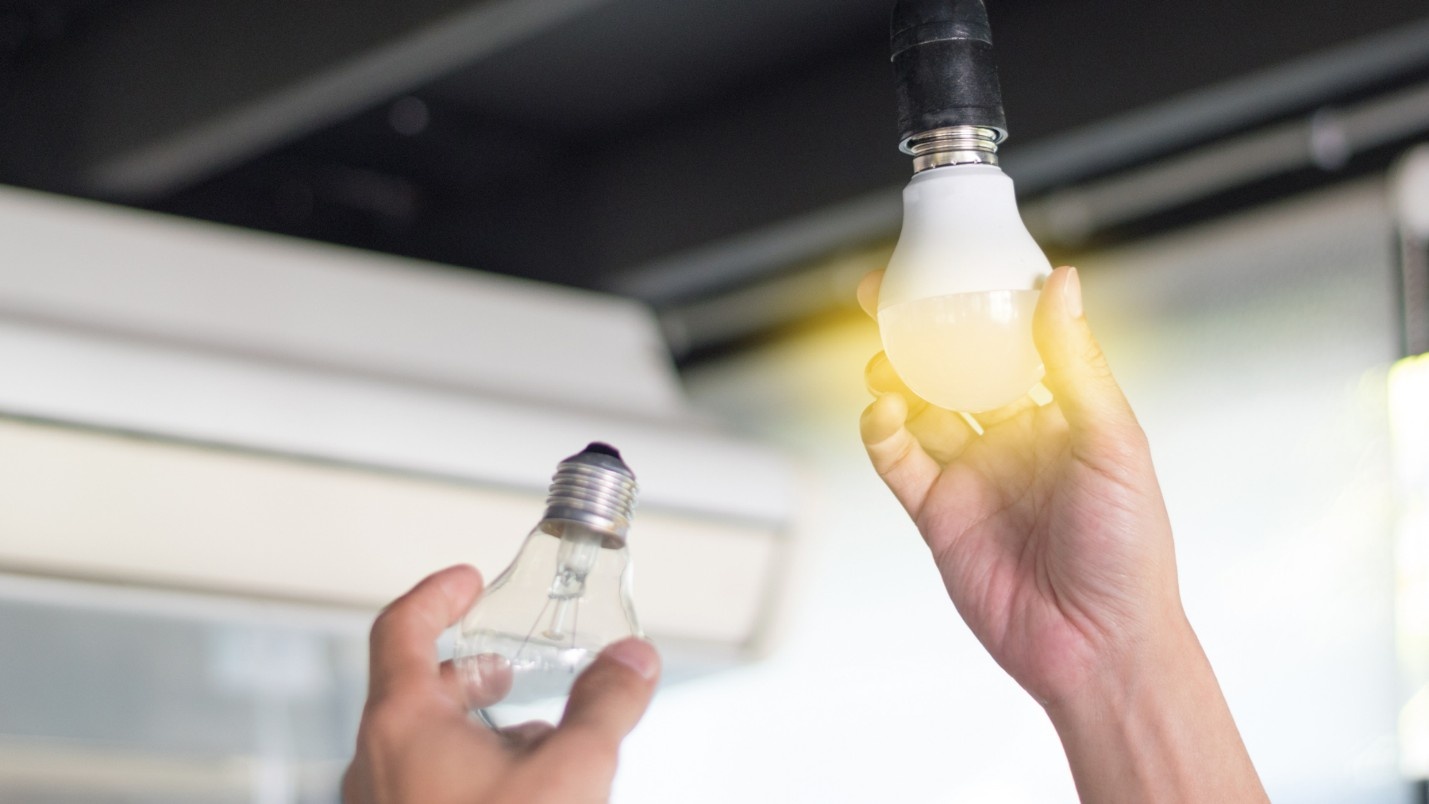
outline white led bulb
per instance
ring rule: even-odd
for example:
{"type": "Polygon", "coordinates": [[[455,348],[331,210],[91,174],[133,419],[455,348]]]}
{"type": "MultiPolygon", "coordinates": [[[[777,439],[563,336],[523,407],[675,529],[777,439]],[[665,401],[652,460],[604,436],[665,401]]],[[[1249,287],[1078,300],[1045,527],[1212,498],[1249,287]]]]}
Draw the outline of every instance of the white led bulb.
{"type": "Polygon", "coordinates": [[[1032,340],[1032,317],[1041,285],[1052,268],[1020,219],[1011,181],[995,164],[970,163],[931,168],[916,174],[904,191],[905,218],[901,236],[883,280],[877,315],[885,349],[895,370],[912,391],[935,405],[956,411],[981,412],[1004,406],[1028,392],[1042,378],[1042,364],[1032,340]]]}

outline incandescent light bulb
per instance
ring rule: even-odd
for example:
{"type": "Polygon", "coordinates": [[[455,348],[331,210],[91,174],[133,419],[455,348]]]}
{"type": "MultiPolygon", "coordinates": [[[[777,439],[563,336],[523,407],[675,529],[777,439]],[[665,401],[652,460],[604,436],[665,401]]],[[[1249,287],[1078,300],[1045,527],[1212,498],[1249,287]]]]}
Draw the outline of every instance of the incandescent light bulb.
{"type": "Polygon", "coordinates": [[[998,166],[997,146],[1007,135],[992,53],[990,30],[982,0],[899,0],[893,11],[892,42],[903,150],[914,157],[915,175],[904,191],[904,226],[881,287],[878,311],[880,332],[890,363],[910,389],[931,403],[947,409],[975,413],[1002,407],[1027,393],[1040,379],[1044,370],[1032,339],[1032,318],[1041,285],[1052,267],[1021,221],[1011,181],[998,166]]]}
{"type": "Polygon", "coordinates": [[[593,442],[583,451],[560,462],[551,483],[545,515],[527,537],[513,563],[494,580],[460,622],[453,659],[471,707],[489,726],[500,727],[531,719],[556,720],[575,679],[607,644],[641,634],[630,594],[631,566],[627,537],[637,490],[634,475],[613,447],[593,442]]]}

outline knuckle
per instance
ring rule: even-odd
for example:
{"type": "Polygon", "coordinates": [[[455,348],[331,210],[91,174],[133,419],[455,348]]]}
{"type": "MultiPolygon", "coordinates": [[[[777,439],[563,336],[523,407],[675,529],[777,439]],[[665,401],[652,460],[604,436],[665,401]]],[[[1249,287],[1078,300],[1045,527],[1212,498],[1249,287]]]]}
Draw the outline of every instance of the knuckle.
{"type": "Polygon", "coordinates": [[[1150,448],[1149,440],[1143,428],[1133,417],[1113,422],[1108,429],[1108,448],[1118,457],[1128,462],[1149,454],[1150,448]]]}
{"type": "Polygon", "coordinates": [[[380,639],[382,635],[407,628],[412,624],[415,612],[407,600],[403,598],[395,601],[382,609],[375,618],[370,633],[371,639],[375,640],[380,639]]]}
{"type": "Polygon", "coordinates": [[[1081,359],[1091,372],[1098,376],[1107,377],[1111,375],[1110,366],[1103,350],[1097,341],[1089,339],[1082,349],[1081,359]]]}
{"type": "Polygon", "coordinates": [[[399,610],[398,605],[399,601],[387,605],[378,613],[374,620],[370,630],[370,637],[375,640],[384,632],[390,629],[391,625],[399,610]]]}
{"type": "Polygon", "coordinates": [[[906,433],[893,444],[888,445],[888,450],[882,457],[883,467],[881,471],[885,476],[897,474],[904,470],[908,469],[918,443],[911,433],[906,433]]]}
{"type": "Polygon", "coordinates": [[[1150,450],[1148,437],[1139,425],[1133,422],[1127,425],[1115,426],[1103,431],[1103,436],[1097,440],[1096,455],[1089,461],[1112,480],[1124,485],[1134,485],[1138,479],[1147,473],[1150,450]]]}

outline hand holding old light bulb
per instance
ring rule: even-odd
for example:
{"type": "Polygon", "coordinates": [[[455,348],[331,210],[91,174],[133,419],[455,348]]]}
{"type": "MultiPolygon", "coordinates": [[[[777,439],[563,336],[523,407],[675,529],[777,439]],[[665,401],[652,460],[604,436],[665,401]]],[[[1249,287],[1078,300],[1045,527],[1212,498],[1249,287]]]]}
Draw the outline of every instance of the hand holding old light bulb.
{"type": "Polygon", "coordinates": [[[464,685],[451,663],[438,664],[435,642],[443,630],[457,620],[482,591],[482,577],[470,566],[457,566],[433,574],[386,608],[372,628],[369,694],[359,730],[355,756],[343,779],[342,798],[348,804],[497,804],[519,802],[595,803],[608,801],[620,742],[637,723],[652,698],[661,666],[653,646],[635,638],[611,645],[579,676],[559,727],[530,722],[496,732],[469,718],[464,685]]]}
{"type": "MultiPolygon", "coordinates": [[[[1034,312],[1033,331],[1054,401],[1039,406],[1026,396],[969,424],[962,415],[929,404],[907,389],[881,353],[870,362],[865,380],[877,399],[862,415],[861,433],[873,465],[911,516],[931,551],[952,601],[972,631],[1000,665],[1046,708],[1064,741],[1083,800],[1152,800],[1261,801],[1264,796],[1208,663],[1181,609],[1170,526],[1144,435],[1083,316],[1079,278],[1074,269],[1060,268],[1048,279],[1034,312]],[[1167,785],[1127,798],[1130,783],[1167,785]],[[1138,734],[1132,745],[1123,744],[1128,733],[1138,734]]],[[[871,316],[877,311],[881,273],[871,274],[859,289],[860,303],[871,316]]]]}

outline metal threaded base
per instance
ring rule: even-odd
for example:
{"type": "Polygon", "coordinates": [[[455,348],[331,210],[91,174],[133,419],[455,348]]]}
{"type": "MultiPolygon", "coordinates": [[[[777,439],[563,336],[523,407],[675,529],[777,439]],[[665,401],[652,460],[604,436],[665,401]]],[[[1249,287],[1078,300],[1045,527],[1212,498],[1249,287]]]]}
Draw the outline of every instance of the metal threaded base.
{"type": "Polygon", "coordinates": [[[582,453],[560,462],[550,485],[545,518],[580,522],[594,529],[616,537],[623,542],[628,533],[634,510],[638,488],[633,475],[618,457],[612,460],[603,455],[594,456],[589,453],[582,453]]]}
{"type": "Polygon", "coordinates": [[[900,147],[904,152],[914,156],[914,174],[933,168],[962,164],[981,164],[998,165],[997,146],[1006,138],[1006,133],[995,128],[976,126],[955,126],[922,132],[907,139],[900,147]]]}

